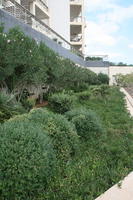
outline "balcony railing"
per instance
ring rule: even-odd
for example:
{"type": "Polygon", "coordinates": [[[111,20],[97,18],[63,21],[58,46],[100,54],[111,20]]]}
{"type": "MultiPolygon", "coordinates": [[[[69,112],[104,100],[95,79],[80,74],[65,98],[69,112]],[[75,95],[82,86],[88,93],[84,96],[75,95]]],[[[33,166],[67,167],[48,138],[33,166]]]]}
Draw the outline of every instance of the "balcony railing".
{"type": "Polygon", "coordinates": [[[24,7],[18,3],[17,4],[16,0],[0,0],[1,2],[1,8],[8,12],[16,18],[26,24],[30,25],[31,27],[44,34],[51,39],[56,41],[57,43],[61,45],[65,48],[70,50],[74,53],[84,58],[83,54],[75,49],[73,45],[60,35],[52,29],[46,24],[40,20],[28,10],[24,7]]]}
{"type": "Polygon", "coordinates": [[[79,17],[72,17],[70,18],[70,22],[82,23],[83,21],[83,20],[82,16],[77,16],[79,17]]]}
{"type": "Polygon", "coordinates": [[[80,34],[76,35],[71,35],[71,42],[82,42],[82,35],[80,34]]]}
{"type": "Polygon", "coordinates": [[[45,0],[36,0],[41,3],[47,12],[49,11],[48,7],[45,0]]]}
{"type": "Polygon", "coordinates": [[[83,2],[83,0],[70,0],[71,3],[78,3],[82,4],[83,2]]]}
{"type": "Polygon", "coordinates": [[[109,57],[108,55],[85,55],[85,59],[88,61],[108,61],[109,57]]]}

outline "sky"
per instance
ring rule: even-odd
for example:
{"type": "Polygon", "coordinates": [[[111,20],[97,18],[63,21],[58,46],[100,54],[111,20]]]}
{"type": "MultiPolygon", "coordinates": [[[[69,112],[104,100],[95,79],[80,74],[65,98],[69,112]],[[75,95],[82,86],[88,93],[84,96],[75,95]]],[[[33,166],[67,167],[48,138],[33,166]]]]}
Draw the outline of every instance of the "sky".
{"type": "Polygon", "coordinates": [[[123,62],[129,64],[133,64],[133,0],[84,0],[85,2],[85,18],[86,22],[85,35],[85,42],[86,46],[85,49],[85,53],[88,55],[108,55],[109,57],[109,61],[116,62],[116,63],[121,62],[123,62]]]}

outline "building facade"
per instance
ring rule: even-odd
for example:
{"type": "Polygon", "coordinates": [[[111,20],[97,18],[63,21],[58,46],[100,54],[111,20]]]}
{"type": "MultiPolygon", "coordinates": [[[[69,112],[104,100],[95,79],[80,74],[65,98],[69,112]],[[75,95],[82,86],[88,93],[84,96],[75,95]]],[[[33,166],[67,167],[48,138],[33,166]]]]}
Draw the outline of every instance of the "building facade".
{"type": "Polygon", "coordinates": [[[84,52],[84,34],[85,22],[83,12],[84,14],[84,1],[82,0],[70,0],[70,41],[73,46],[79,51],[84,52]]]}
{"type": "Polygon", "coordinates": [[[70,27],[69,22],[70,24],[69,15],[70,17],[70,12],[69,1],[71,0],[49,0],[48,6],[49,4],[50,20],[50,27],[63,37],[68,41],[70,41],[70,27]]]}
{"type": "Polygon", "coordinates": [[[54,40],[59,44],[69,49],[71,44],[77,51],[83,52],[84,50],[84,27],[83,6],[83,0],[57,0],[59,1],[53,0],[0,0],[1,2],[0,4],[5,7],[5,10],[11,12],[9,13],[14,13],[15,17],[20,19],[28,24],[33,28],[43,33],[49,37],[54,40]],[[19,5],[20,5],[27,10],[33,15],[35,16],[35,18],[28,16],[28,12],[26,18],[25,17],[25,12],[20,9],[19,5]],[[49,27],[54,30],[57,34],[54,34],[42,25],[40,22],[44,23],[49,27]],[[61,37],[65,39],[65,40],[69,42],[64,45],[64,41],[61,38],[61,37]],[[17,6],[15,2],[19,3],[18,4],[17,6]]]}

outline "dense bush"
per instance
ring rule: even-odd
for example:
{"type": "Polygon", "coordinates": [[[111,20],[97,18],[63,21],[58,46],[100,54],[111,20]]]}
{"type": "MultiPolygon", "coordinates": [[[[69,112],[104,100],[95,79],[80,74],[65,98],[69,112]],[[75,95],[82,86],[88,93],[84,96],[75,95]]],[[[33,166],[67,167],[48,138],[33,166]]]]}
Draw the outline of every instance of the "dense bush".
{"type": "Polygon", "coordinates": [[[75,109],[70,111],[66,113],[66,117],[73,123],[75,124],[77,131],[77,132],[82,138],[87,139],[91,138],[92,137],[96,138],[103,132],[103,128],[98,117],[97,117],[96,113],[90,110],[83,109],[79,108],[80,109],[75,109]]]}
{"type": "Polygon", "coordinates": [[[109,84],[109,78],[107,74],[99,73],[98,76],[98,80],[100,84],[109,84]]]}
{"type": "Polygon", "coordinates": [[[42,192],[44,192],[50,179],[54,174],[56,159],[53,152],[51,143],[47,135],[43,133],[43,131],[39,127],[32,123],[28,122],[14,121],[7,122],[0,127],[0,199],[13,200],[17,199],[22,200],[26,199],[29,200],[33,199],[37,199],[42,192]]]}
{"type": "Polygon", "coordinates": [[[47,132],[49,136],[52,140],[53,145],[56,152],[57,157],[62,160],[65,161],[70,159],[72,155],[76,154],[78,147],[78,137],[77,133],[73,124],[69,122],[66,118],[58,114],[54,114],[44,109],[33,109],[29,114],[29,120],[40,125],[43,129],[43,130],[47,132]]]}
{"type": "Polygon", "coordinates": [[[108,96],[110,91],[110,89],[109,85],[103,84],[99,86],[94,86],[90,87],[91,94],[98,97],[102,97],[102,99],[108,96]]]}
{"type": "Polygon", "coordinates": [[[49,104],[53,111],[57,112],[58,113],[62,114],[72,109],[72,106],[73,108],[75,98],[74,98],[71,96],[67,94],[63,93],[56,93],[58,94],[54,94],[49,97],[49,104]]]}

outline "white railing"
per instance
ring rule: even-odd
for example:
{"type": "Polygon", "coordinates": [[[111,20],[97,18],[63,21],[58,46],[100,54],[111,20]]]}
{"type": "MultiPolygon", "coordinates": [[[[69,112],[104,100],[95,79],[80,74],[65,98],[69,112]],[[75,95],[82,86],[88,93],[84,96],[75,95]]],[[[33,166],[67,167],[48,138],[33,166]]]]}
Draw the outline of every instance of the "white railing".
{"type": "Polygon", "coordinates": [[[79,35],[71,35],[71,42],[82,42],[82,34],[77,34],[79,35]]]}
{"type": "Polygon", "coordinates": [[[70,0],[71,3],[78,3],[82,4],[83,2],[83,0],[70,0]]]}
{"type": "Polygon", "coordinates": [[[44,0],[37,0],[38,2],[42,4],[42,5],[48,13],[49,10],[47,4],[48,3],[44,0]]]}
{"type": "Polygon", "coordinates": [[[94,59],[95,57],[94,61],[98,60],[107,61],[108,61],[109,57],[108,55],[85,55],[85,58],[88,58],[89,61],[89,57],[91,61],[93,57],[94,59]]]}
{"type": "Polygon", "coordinates": [[[70,22],[76,22],[80,23],[84,21],[83,20],[82,16],[77,16],[79,17],[72,17],[70,18],[70,22]]]}

